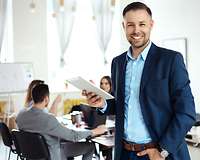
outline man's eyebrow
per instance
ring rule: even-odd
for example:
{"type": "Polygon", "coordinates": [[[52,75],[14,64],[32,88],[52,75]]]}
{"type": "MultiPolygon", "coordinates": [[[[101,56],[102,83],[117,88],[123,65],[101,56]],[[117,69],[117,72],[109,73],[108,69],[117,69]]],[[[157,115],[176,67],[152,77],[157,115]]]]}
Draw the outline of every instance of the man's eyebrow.
{"type": "Polygon", "coordinates": [[[131,21],[127,22],[127,24],[134,24],[134,22],[129,22],[131,21]]]}

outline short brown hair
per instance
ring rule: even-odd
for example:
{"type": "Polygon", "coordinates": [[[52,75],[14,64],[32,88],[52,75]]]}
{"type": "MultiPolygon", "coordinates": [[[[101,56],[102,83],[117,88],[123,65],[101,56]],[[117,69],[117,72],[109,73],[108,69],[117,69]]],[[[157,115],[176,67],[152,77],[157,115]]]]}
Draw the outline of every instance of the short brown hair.
{"type": "Polygon", "coordinates": [[[32,92],[32,98],[34,103],[39,103],[43,101],[46,96],[49,96],[49,89],[47,84],[39,84],[34,87],[33,88],[31,94],[32,92]]]}
{"type": "Polygon", "coordinates": [[[150,8],[145,4],[140,2],[134,2],[129,4],[124,8],[123,13],[123,18],[125,16],[128,11],[132,10],[136,10],[141,9],[146,10],[148,14],[152,17],[152,13],[150,8]]]}

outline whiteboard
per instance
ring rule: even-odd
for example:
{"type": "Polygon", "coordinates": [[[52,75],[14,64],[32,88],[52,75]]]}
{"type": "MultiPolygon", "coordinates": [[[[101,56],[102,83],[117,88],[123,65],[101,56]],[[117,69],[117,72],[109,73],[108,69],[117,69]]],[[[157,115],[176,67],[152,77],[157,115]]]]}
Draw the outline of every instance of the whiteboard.
{"type": "Polygon", "coordinates": [[[33,80],[33,65],[30,63],[0,63],[0,93],[6,93],[15,92],[26,91],[30,82],[33,80]]]}
{"type": "Polygon", "coordinates": [[[164,39],[162,41],[162,46],[167,48],[170,49],[180,52],[183,56],[185,64],[186,64],[186,68],[188,63],[187,60],[187,38],[182,37],[178,38],[180,37],[176,38],[164,39]]]}

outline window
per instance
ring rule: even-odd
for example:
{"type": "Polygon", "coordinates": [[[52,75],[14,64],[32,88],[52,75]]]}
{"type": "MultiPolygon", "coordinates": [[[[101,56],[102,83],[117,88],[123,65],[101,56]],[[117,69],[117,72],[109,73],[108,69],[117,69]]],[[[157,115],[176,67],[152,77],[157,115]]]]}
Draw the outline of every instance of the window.
{"type": "Polygon", "coordinates": [[[7,15],[5,23],[5,28],[3,36],[2,49],[1,47],[0,62],[2,63],[9,62],[13,62],[13,33],[12,26],[13,28],[12,19],[12,0],[8,0],[7,3],[8,3],[7,6],[7,13],[6,13],[7,15]]]}
{"type": "MultiPolygon", "coordinates": [[[[69,77],[78,76],[83,76],[84,78],[93,80],[98,86],[100,77],[104,75],[110,75],[110,66],[113,55],[118,54],[120,49],[120,26],[118,14],[114,14],[113,21],[113,25],[112,36],[107,49],[106,53],[108,64],[104,65],[103,53],[101,51],[98,45],[97,38],[96,24],[93,18],[92,6],[90,0],[77,0],[77,6],[75,15],[75,19],[69,44],[65,54],[66,67],[62,68],[60,66],[60,53],[59,40],[57,32],[56,19],[52,17],[52,6],[51,2],[48,2],[48,16],[47,20],[48,32],[48,44],[49,68],[49,81],[50,87],[55,91],[61,91],[64,85],[64,80],[69,77]]],[[[117,5],[115,9],[119,8],[117,5]]]]}

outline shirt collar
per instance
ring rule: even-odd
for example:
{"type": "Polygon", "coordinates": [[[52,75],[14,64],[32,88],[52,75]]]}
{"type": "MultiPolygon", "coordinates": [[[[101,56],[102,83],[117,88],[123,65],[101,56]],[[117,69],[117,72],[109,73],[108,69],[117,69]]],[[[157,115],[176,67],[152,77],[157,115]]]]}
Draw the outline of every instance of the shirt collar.
{"type": "MultiPolygon", "coordinates": [[[[152,43],[151,40],[148,45],[146,47],[141,53],[138,57],[141,57],[143,61],[145,61],[147,56],[152,43]]],[[[132,57],[132,49],[131,46],[127,52],[127,53],[126,59],[129,60],[131,59],[134,60],[136,59],[132,57]]]]}

